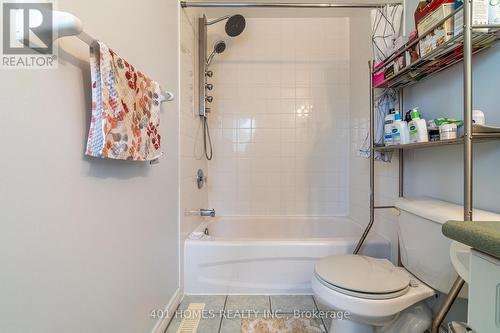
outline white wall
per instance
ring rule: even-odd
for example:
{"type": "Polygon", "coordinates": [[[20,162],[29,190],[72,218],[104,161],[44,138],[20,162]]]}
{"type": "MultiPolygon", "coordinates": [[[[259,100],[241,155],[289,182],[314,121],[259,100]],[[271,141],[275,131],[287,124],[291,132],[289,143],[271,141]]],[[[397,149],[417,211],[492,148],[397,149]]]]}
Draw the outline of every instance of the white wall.
{"type": "Polygon", "coordinates": [[[209,185],[209,202],[219,215],[348,215],[348,185],[349,82],[349,18],[247,18],[246,30],[238,37],[228,40],[223,31],[223,24],[210,27],[209,50],[219,37],[228,41],[227,51],[215,58],[212,68],[214,72],[214,101],[210,118],[215,154],[209,165],[211,181],[209,185]]]}
{"type": "MultiPolygon", "coordinates": [[[[179,209],[178,154],[178,101],[168,103],[163,106],[161,131],[165,154],[158,165],[87,158],[84,153],[90,110],[88,47],[74,37],[60,41],[60,64],[58,70],[4,70],[0,75],[0,139],[4,144],[0,161],[0,332],[23,332],[150,332],[157,321],[148,317],[151,309],[163,309],[171,299],[179,286],[178,255],[178,213],[179,209]]],[[[95,0],[80,1],[58,0],[59,9],[69,11],[81,18],[88,33],[101,39],[136,66],[153,77],[166,89],[178,94],[178,0],[127,1],[95,0]]]]}
{"type": "MultiPolygon", "coordinates": [[[[359,149],[368,134],[369,126],[369,75],[368,62],[372,59],[370,10],[358,10],[351,15],[351,64],[350,109],[351,139],[350,162],[350,195],[349,202],[351,219],[365,226],[369,221],[369,160],[358,156],[359,149]]],[[[393,158],[391,163],[375,162],[375,205],[393,205],[398,193],[398,157],[396,153],[393,158]]],[[[393,262],[397,263],[397,220],[390,210],[376,210],[373,229],[391,242],[391,258],[393,262]]]]}
{"type": "MultiPolygon", "coordinates": [[[[463,203],[463,145],[414,151],[407,155],[405,170],[406,194],[419,196],[426,195],[461,204],[463,203]]],[[[422,115],[428,119],[445,116],[463,119],[463,113],[462,62],[445,71],[431,78],[426,79],[418,84],[405,90],[405,108],[408,109],[418,105],[422,115]]],[[[499,46],[497,45],[473,57],[473,108],[482,110],[485,114],[487,124],[500,126],[500,120],[498,90],[500,83],[500,57],[499,46]]],[[[497,141],[490,143],[479,143],[474,145],[474,207],[496,212],[500,212],[500,208],[498,204],[500,200],[500,177],[498,177],[498,166],[500,162],[500,148],[497,141]]],[[[416,5],[416,1],[408,1],[407,21],[406,25],[407,29],[414,29],[412,16],[416,5]]]]}

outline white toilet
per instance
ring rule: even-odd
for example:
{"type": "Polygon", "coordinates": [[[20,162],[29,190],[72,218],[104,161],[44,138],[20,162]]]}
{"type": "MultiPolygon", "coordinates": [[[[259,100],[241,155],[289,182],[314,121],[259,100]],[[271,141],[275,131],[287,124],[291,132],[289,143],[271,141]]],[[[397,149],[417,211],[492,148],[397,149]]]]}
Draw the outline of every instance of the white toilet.
{"type": "Polygon", "coordinates": [[[422,333],[431,326],[431,310],[425,300],[435,295],[435,291],[447,293],[457,275],[451,263],[449,253],[450,240],[441,234],[441,227],[446,220],[456,218],[460,212],[455,205],[432,199],[402,199],[397,200],[396,205],[401,211],[398,222],[401,257],[404,267],[396,267],[389,260],[356,255],[346,255],[325,257],[317,262],[312,280],[312,286],[315,296],[326,305],[334,309],[350,313],[350,320],[333,320],[330,332],[339,333],[370,333],[374,332],[395,333],[422,333]]]}

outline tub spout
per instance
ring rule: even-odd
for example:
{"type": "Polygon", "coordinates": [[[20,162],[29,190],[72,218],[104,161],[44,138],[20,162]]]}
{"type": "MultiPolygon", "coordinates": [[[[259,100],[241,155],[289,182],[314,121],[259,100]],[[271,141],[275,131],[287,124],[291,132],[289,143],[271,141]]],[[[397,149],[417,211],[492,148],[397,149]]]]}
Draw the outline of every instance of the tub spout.
{"type": "Polygon", "coordinates": [[[216,213],[215,214],[215,209],[200,209],[200,215],[203,217],[215,217],[216,213]]]}

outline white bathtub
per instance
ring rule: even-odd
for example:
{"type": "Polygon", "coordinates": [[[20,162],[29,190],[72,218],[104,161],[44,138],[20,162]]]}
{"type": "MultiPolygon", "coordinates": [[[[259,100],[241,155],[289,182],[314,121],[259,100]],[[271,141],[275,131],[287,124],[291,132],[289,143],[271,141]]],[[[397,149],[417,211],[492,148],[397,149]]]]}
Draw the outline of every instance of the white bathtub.
{"type": "MultiPolygon", "coordinates": [[[[310,282],[315,262],[322,257],[334,254],[344,254],[352,252],[363,231],[362,227],[347,218],[339,217],[316,218],[284,217],[216,217],[206,224],[201,224],[190,237],[199,238],[206,227],[210,236],[199,239],[190,239],[185,242],[185,286],[185,294],[312,294],[310,282]]],[[[375,257],[388,258],[390,253],[390,243],[372,231],[365,243],[363,253],[375,257]]]]}

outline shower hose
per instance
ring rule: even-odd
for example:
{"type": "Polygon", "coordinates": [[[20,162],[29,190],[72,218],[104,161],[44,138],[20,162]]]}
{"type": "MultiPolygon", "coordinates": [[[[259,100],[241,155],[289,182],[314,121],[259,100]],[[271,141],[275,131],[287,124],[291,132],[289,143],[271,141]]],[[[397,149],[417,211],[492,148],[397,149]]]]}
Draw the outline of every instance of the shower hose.
{"type": "Polygon", "coordinates": [[[211,138],[209,129],[208,120],[208,119],[205,115],[203,118],[203,128],[204,136],[203,134],[204,149],[205,155],[207,159],[208,160],[212,160],[213,154],[213,150],[211,138]]]}

